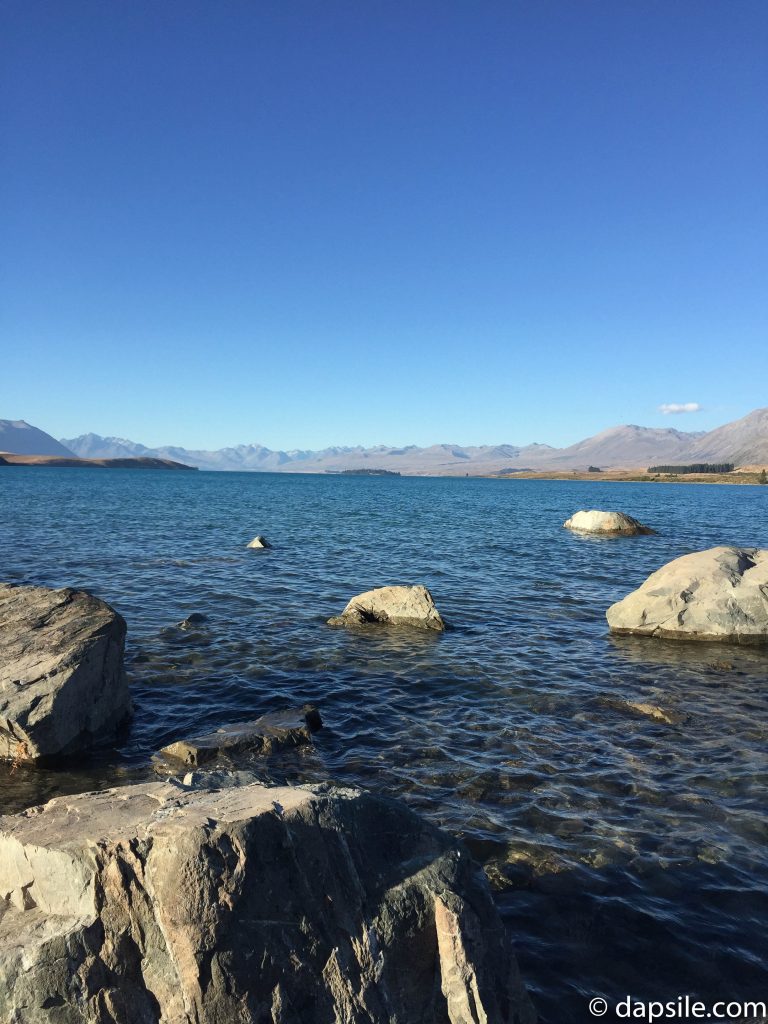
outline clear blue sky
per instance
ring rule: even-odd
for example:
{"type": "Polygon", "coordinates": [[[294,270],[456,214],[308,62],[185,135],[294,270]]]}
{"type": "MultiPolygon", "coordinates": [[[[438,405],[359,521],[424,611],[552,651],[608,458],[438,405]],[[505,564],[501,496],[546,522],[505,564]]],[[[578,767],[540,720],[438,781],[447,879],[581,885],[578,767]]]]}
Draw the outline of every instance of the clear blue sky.
{"type": "Polygon", "coordinates": [[[334,443],[568,443],[622,421],[705,430],[768,403],[768,4],[763,0],[553,0],[462,2],[129,0],[4,0],[0,11],[3,257],[0,291],[0,417],[25,419],[60,437],[93,431],[142,441],[208,447],[258,440],[272,447],[319,447],[334,443]],[[661,403],[701,403],[700,413],[663,416],[661,403]]]}

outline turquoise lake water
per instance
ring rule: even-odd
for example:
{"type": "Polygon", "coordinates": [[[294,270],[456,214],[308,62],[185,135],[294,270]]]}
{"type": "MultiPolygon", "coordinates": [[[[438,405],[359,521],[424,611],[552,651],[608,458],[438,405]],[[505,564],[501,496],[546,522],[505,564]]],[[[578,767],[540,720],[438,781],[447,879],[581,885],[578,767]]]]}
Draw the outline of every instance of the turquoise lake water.
{"type": "Polygon", "coordinates": [[[304,702],[317,703],[326,724],[312,749],[253,763],[261,778],[281,781],[335,780],[398,796],[465,840],[487,871],[544,1024],[582,1024],[588,997],[664,999],[690,994],[706,1000],[764,998],[768,995],[768,753],[768,650],[609,637],[604,611],[672,557],[718,544],[768,547],[768,487],[537,481],[7,468],[0,470],[0,579],[88,589],[120,610],[128,623],[127,664],[136,717],[114,752],[100,753],[65,772],[0,768],[0,802],[7,812],[67,792],[148,778],[151,752],[173,739],[304,702]],[[391,583],[426,583],[450,628],[444,635],[330,629],[324,622],[358,592],[391,583]],[[561,525],[575,510],[619,508],[660,531],[656,536],[594,540],[573,535],[561,525]],[[674,727],[629,711],[626,701],[651,703],[682,716],[674,727]],[[184,632],[175,625],[194,611],[206,616],[201,627],[184,632]],[[259,532],[275,545],[264,553],[244,547],[259,532]]]}

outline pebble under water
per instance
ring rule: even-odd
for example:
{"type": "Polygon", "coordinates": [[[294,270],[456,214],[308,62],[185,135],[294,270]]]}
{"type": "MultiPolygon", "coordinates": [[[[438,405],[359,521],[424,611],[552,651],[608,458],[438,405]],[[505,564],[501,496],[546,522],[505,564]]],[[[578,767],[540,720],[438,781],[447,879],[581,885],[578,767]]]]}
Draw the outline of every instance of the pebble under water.
{"type": "Polygon", "coordinates": [[[667,560],[717,543],[768,547],[768,487],[23,468],[0,469],[0,579],[13,582],[84,588],[111,603],[128,620],[127,665],[136,712],[116,751],[105,751],[59,771],[0,766],[0,807],[7,813],[61,794],[150,778],[152,751],[177,738],[305,702],[317,703],[326,724],[312,747],[252,764],[262,779],[276,781],[333,780],[399,796],[465,841],[487,872],[543,1024],[578,1024],[592,1019],[586,1006],[591,996],[668,1000],[689,994],[705,1001],[763,999],[768,996],[767,648],[610,637],[604,611],[667,560]],[[324,624],[355,593],[389,583],[425,583],[451,628],[444,634],[332,629],[324,624]],[[621,509],[660,531],[655,537],[589,539],[562,529],[563,521],[579,508],[621,509]],[[676,723],[670,725],[628,708],[627,701],[659,705],[676,723]],[[244,545],[261,532],[274,548],[255,552],[244,545]],[[206,620],[185,631],[175,625],[195,611],[206,620]]]}

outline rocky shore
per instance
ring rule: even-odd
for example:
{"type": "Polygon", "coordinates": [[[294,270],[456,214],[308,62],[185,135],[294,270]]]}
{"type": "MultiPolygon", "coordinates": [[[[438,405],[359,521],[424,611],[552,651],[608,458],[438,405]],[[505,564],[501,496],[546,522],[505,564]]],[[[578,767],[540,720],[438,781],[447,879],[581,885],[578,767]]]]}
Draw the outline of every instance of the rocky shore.
{"type": "MultiPolygon", "coordinates": [[[[484,876],[461,843],[397,802],[355,789],[329,785],[273,786],[256,779],[253,760],[310,744],[323,723],[318,709],[308,704],[169,742],[155,756],[156,781],[64,797],[0,819],[0,1021],[4,1024],[313,1024],[533,1024],[535,1017],[484,876]]],[[[126,623],[112,608],[88,593],[4,585],[0,589],[0,757],[15,764],[57,765],[67,756],[110,741],[132,710],[123,662],[126,623]]],[[[606,612],[610,631],[659,638],[730,642],[768,642],[768,552],[754,548],[720,547],[675,558],[606,612]]],[[[408,643],[414,628],[441,633],[446,625],[426,586],[379,587],[357,595],[328,624],[366,631],[398,629],[408,643]]],[[[624,513],[589,510],[567,520],[570,529],[618,537],[654,531],[624,513]]],[[[676,709],[636,700],[616,703],[621,712],[673,728],[685,723],[676,709]]],[[[183,634],[203,618],[193,614],[178,625],[183,634]]]]}
{"type": "MultiPolygon", "coordinates": [[[[258,756],[309,743],[322,722],[317,708],[307,706],[168,744],[156,757],[163,780],[61,798],[0,819],[0,1020],[5,1024],[414,1024],[534,1024],[535,1018],[485,876],[460,844],[401,804],[362,791],[329,786],[264,786],[251,773],[221,768],[245,753],[258,756]]],[[[0,593],[0,758],[45,764],[108,739],[131,711],[123,662],[126,622],[104,602],[78,591],[4,585],[0,593]]],[[[373,592],[378,624],[443,627],[427,589],[402,587],[373,592]]]]}

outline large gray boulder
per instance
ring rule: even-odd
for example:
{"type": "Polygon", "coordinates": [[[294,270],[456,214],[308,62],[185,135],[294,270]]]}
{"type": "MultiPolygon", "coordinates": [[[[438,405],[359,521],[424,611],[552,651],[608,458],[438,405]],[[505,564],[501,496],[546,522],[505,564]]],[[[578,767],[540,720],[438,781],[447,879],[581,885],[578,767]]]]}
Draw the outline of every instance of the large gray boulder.
{"type": "Polygon", "coordinates": [[[580,510],[563,523],[564,527],[576,532],[605,535],[628,536],[654,533],[652,529],[642,524],[636,519],[621,512],[596,510],[580,510]]]}
{"type": "Polygon", "coordinates": [[[329,619],[328,624],[334,626],[384,624],[394,626],[406,626],[431,629],[440,631],[445,629],[445,624],[428,589],[423,586],[388,586],[374,589],[356,596],[350,600],[340,615],[329,619]]]}
{"type": "Polygon", "coordinates": [[[123,661],[126,624],[109,605],[88,594],[70,589],[55,590],[39,587],[0,585],[0,758],[20,762],[35,762],[76,752],[108,737],[130,713],[131,707],[123,661]]]}
{"type": "Polygon", "coordinates": [[[199,791],[176,784],[155,782],[59,799],[0,821],[0,927],[0,1019],[5,1024],[471,1024],[532,1024],[534,1017],[482,872],[451,838],[398,803],[351,790],[250,786],[199,791]]]}
{"type": "Polygon", "coordinates": [[[611,631],[618,634],[635,634],[665,638],[741,642],[768,641],[768,550],[719,546],[677,558],[656,571],[636,590],[609,608],[606,614],[611,631]]]}

